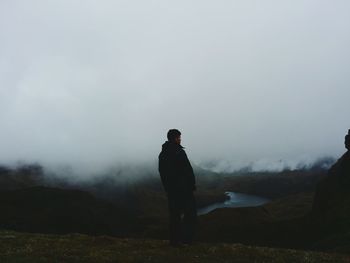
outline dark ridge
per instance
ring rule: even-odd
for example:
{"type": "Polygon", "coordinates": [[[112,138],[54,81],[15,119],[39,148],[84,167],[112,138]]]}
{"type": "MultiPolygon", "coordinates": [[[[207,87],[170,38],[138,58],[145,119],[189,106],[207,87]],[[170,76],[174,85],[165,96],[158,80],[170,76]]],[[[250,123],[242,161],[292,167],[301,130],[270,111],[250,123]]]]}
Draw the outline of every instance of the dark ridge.
{"type": "Polygon", "coordinates": [[[123,236],[134,231],[135,223],[135,216],[128,214],[125,210],[107,202],[97,199],[90,193],[79,190],[70,190],[40,186],[4,191],[0,193],[0,206],[2,209],[0,220],[0,227],[20,231],[50,233],[65,233],[76,232],[90,234],[105,234],[123,236]]]}

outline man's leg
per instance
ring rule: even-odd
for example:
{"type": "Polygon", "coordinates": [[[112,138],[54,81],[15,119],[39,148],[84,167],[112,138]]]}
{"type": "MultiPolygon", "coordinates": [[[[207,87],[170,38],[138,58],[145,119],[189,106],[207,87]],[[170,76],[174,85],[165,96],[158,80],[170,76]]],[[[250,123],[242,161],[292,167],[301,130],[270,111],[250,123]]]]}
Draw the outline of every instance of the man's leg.
{"type": "Polygon", "coordinates": [[[193,193],[190,193],[187,197],[185,201],[184,208],[184,237],[183,242],[186,243],[191,244],[194,238],[198,222],[195,197],[194,197],[193,193]]]}
{"type": "Polygon", "coordinates": [[[179,199],[176,195],[168,194],[169,217],[169,237],[170,245],[177,245],[180,243],[181,235],[181,208],[180,204],[179,199]]]}

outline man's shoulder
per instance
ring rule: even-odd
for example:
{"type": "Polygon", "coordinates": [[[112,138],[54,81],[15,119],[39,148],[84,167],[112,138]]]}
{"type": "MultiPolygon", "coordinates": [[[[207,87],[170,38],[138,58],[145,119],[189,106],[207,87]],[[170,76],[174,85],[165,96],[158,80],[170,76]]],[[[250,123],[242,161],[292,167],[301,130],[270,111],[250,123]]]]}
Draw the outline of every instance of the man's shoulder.
{"type": "Polygon", "coordinates": [[[183,148],[179,148],[177,152],[176,151],[176,155],[180,157],[181,158],[187,158],[187,155],[184,149],[183,148]]]}
{"type": "Polygon", "coordinates": [[[164,149],[159,153],[158,158],[168,158],[182,156],[187,156],[183,146],[179,145],[176,146],[171,148],[169,148],[165,150],[164,149]]]}

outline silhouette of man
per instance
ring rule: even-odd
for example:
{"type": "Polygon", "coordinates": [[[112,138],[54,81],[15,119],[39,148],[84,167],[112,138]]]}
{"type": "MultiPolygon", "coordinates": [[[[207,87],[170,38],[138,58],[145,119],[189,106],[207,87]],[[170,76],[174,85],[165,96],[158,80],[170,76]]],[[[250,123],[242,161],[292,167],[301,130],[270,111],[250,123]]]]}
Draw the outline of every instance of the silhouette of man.
{"type": "Polygon", "coordinates": [[[165,142],[162,146],[162,150],[159,155],[159,170],[161,181],[168,198],[169,218],[169,243],[173,246],[178,246],[182,244],[191,244],[194,237],[197,220],[196,204],[193,192],[196,190],[195,177],[194,172],[182,145],[181,147],[181,134],[179,130],[175,129],[170,129],[167,134],[168,141],[165,142]]]}
{"type": "Polygon", "coordinates": [[[342,183],[346,183],[342,185],[350,186],[350,175],[349,177],[350,167],[350,130],[348,130],[348,134],[345,137],[344,141],[345,147],[347,150],[340,159],[336,162],[331,169],[331,172],[334,173],[334,172],[338,173],[338,177],[342,177],[342,183]]]}
{"type": "Polygon", "coordinates": [[[345,147],[349,152],[350,148],[350,130],[349,128],[348,133],[345,137],[345,142],[344,140],[345,147]]]}
{"type": "Polygon", "coordinates": [[[329,174],[334,174],[339,177],[347,178],[348,180],[350,179],[349,176],[345,176],[350,172],[349,162],[350,158],[350,151],[349,153],[350,147],[350,129],[349,129],[347,134],[344,139],[344,144],[347,151],[330,169],[329,172],[329,174]]]}
{"type": "Polygon", "coordinates": [[[326,211],[332,211],[334,205],[343,202],[344,198],[344,194],[346,197],[349,191],[350,183],[350,129],[349,128],[348,133],[345,137],[344,142],[345,147],[347,150],[328,171],[328,173],[326,177],[318,183],[314,200],[313,206],[313,210],[324,213],[326,211]]]}

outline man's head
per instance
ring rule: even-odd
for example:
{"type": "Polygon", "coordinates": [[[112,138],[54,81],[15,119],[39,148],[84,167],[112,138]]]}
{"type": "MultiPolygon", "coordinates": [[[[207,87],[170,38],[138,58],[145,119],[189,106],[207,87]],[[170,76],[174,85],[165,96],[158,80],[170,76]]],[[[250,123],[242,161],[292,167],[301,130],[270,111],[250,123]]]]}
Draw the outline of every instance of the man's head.
{"type": "Polygon", "coordinates": [[[175,142],[177,144],[181,144],[181,132],[179,130],[175,129],[170,129],[167,134],[168,141],[173,142],[175,142]]]}
{"type": "Polygon", "coordinates": [[[350,150],[350,130],[349,130],[347,135],[345,137],[345,146],[347,150],[350,150]]]}

